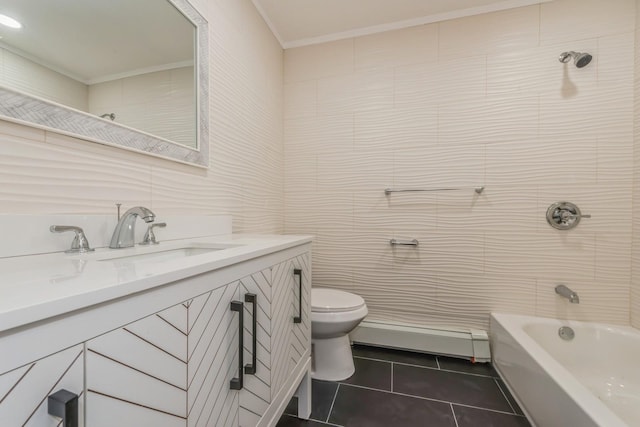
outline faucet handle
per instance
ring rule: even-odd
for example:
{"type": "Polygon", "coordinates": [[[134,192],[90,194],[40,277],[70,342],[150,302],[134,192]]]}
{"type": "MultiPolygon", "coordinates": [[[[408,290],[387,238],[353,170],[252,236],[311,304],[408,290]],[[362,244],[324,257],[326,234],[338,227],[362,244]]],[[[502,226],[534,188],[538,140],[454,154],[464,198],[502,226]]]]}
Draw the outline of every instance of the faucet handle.
{"type": "Polygon", "coordinates": [[[75,226],[70,226],[52,225],[49,230],[53,233],[58,233],[70,231],[74,231],[75,235],[70,249],[65,251],[65,253],[82,253],[94,251],[95,250],[91,248],[82,228],[75,226]]]}
{"type": "Polygon", "coordinates": [[[145,234],[143,240],[140,244],[142,245],[146,245],[157,244],[159,243],[156,239],[155,235],[153,231],[153,228],[158,227],[162,227],[162,228],[166,227],[167,224],[163,222],[164,223],[153,223],[149,225],[145,234]]]}

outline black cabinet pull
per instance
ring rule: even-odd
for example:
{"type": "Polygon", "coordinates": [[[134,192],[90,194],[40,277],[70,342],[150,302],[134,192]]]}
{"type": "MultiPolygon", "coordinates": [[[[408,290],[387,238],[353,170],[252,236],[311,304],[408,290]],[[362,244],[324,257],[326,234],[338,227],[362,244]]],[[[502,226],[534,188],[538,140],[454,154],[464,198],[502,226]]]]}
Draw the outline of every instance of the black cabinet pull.
{"type": "Polygon", "coordinates": [[[245,302],[253,304],[253,311],[252,334],[252,363],[245,365],[244,369],[244,373],[254,375],[256,374],[257,361],[257,357],[256,353],[257,349],[257,294],[246,293],[245,296],[245,302]]]}
{"type": "Polygon", "coordinates": [[[78,404],[78,395],[63,389],[62,389],[48,396],[48,414],[61,418],[62,418],[62,427],[78,427],[79,423],[78,404]]]}
{"type": "Polygon", "coordinates": [[[300,269],[294,269],[294,276],[298,276],[299,294],[299,311],[298,316],[293,317],[293,323],[301,323],[302,321],[302,270],[300,269]]]}
{"type": "Polygon", "coordinates": [[[233,311],[238,312],[239,337],[238,340],[239,345],[238,366],[238,377],[232,378],[230,382],[230,388],[233,390],[241,390],[243,387],[243,368],[244,362],[243,360],[244,350],[243,346],[244,342],[243,338],[244,322],[243,309],[244,311],[243,303],[235,300],[231,302],[230,310],[233,311]]]}

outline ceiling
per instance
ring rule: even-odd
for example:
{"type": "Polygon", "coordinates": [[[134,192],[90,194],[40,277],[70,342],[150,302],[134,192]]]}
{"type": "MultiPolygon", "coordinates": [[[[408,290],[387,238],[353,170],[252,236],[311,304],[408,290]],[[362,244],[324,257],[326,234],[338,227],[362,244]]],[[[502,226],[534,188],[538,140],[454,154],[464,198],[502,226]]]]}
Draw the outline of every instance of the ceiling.
{"type": "Polygon", "coordinates": [[[252,0],[254,4],[284,48],[288,48],[313,44],[429,23],[545,2],[552,0],[252,0]]]}
{"type": "Polygon", "coordinates": [[[164,69],[180,65],[193,64],[194,50],[194,26],[169,1],[147,0],[1,0],[0,13],[11,16],[23,24],[23,29],[16,30],[0,26],[0,46],[56,71],[88,84],[111,79],[120,76],[137,74],[143,70],[164,69]]]}

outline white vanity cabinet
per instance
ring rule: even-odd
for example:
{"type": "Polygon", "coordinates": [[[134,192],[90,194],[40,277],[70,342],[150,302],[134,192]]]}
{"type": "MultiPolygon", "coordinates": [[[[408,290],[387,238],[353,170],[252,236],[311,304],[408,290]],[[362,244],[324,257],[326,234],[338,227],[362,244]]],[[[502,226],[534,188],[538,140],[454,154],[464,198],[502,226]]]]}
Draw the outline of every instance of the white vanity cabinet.
{"type": "Polygon", "coordinates": [[[217,384],[216,396],[226,391],[228,382],[221,378],[216,382],[215,374],[230,372],[233,357],[237,357],[237,348],[227,342],[230,352],[220,351],[224,340],[231,341],[235,335],[229,308],[231,300],[237,298],[238,284],[232,283],[176,305],[86,342],[87,356],[86,362],[87,382],[87,423],[92,426],[147,426],[186,427],[189,413],[193,425],[207,425],[197,421],[210,419],[212,408],[207,407],[205,398],[217,384]],[[211,346],[217,340],[221,347],[211,346]]]}
{"type": "MultiPolygon", "coordinates": [[[[257,316],[257,374],[245,376],[245,388],[240,395],[240,426],[245,427],[261,426],[269,419],[268,412],[273,402],[282,403],[282,396],[288,394],[292,375],[300,371],[304,365],[309,363],[311,346],[310,301],[311,279],[311,268],[309,252],[305,252],[274,265],[268,269],[241,280],[241,294],[258,293],[257,316]],[[269,286],[263,281],[269,276],[269,286]]],[[[250,329],[245,331],[245,351],[251,348],[251,321],[245,320],[245,327],[250,329]]],[[[309,388],[300,387],[302,407],[310,405],[309,388]]],[[[245,359],[252,356],[250,352],[245,354],[245,359]]],[[[245,304],[245,311],[250,307],[245,304]]],[[[249,320],[254,318],[249,314],[249,320]]]]}
{"type": "MultiPolygon", "coordinates": [[[[78,413],[82,415],[83,407],[84,375],[83,365],[83,346],[81,344],[53,354],[0,375],[0,426],[55,427],[60,425],[60,419],[48,414],[47,405],[47,399],[49,395],[63,389],[78,395],[78,413]]],[[[84,425],[82,417],[79,417],[79,427],[84,425]]],[[[12,349],[3,349],[3,351],[12,351],[12,349]]]]}
{"type": "Polygon", "coordinates": [[[310,356],[311,340],[310,306],[311,276],[310,258],[308,252],[275,265],[272,269],[274,302],[273,306],[274,318],[274,332],[272,336],[274,361],[273,366],[273,379],[272,390],[276,394],[286,382],[288,375],[300,362],[303,358],[310,356]]]}
{"type": "Polygon", "coordinates": [[[257,425],[260,419],[271,403],[272,333],[272,319],[271,304],[272,296],[271,267],[240,279],[240,300],[244,303],[243,364],[243,386],[239,394],[239,425],[249,427],[257,425]]]}
{"type": "Polygon", "coordinates": [[[236,304],[240,302],[239,281],[234,282],[192,299],[188,303],[189,314],[188,318],[187,349],[188,358],[187,367],[187,427],[209,426],[232,427],[238,426],[238,410],[239,400],[238,391],[231,388],[231,383],[239,377],[239,312],[231,310],[232,302],[236,304]]]}
{"type": "Polygon", "coordinates": [[[187,342],[185,331],[187,309],[182,303],[168,309],[144,318],[86,342],[87,424],[94,427],[160,425],[170,427],[185,427],[186,413],[187,342]]]}
{"type": "Polygon", "coordinates": [[[200,426],[235,427],[274,426],[293,393],[298,389],[301,415],[310,415],[310,244],[303,244],[162,285],[156,288],[20,329],[13,334],[0,335],[0,351],[9,351],[9,346],[25,348],[32,359],[44,350],[34,339],[43,334],[46,348],[75,342],[72,347],[30,363],[6,362],[19,366],[0,376],[0,425],[57,426],[61,420],[47,414],[47,396],[62,387],[80,395],[79,426],[102,427],[195,427],[200,426]]]}

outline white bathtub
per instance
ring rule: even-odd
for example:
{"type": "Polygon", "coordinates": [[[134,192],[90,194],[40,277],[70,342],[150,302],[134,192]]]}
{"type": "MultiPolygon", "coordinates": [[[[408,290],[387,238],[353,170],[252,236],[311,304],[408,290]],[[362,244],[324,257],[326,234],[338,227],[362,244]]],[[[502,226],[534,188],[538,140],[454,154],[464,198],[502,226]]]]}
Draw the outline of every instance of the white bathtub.
{"type": "Polygon", "coordinates": [[[494,365],[533,424],[539,427],[631,427],[640,426],[640,331],[629,327],[493,313],[491,319],[491,341],[494,365]],[[562,326],[570,326],[575,332],[575,338],[569,342],[559,338],[558,329],[562,326]]]}

